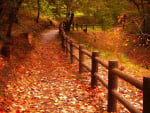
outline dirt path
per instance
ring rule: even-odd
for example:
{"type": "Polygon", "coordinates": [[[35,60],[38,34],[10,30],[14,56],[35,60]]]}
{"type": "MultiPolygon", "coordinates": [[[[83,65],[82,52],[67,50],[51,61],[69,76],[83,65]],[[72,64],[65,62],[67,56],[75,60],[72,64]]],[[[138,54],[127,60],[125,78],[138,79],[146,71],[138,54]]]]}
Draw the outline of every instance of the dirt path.
{"type": "MultiPolygon", "coordinates": [[[[8,99],[3,102],[9,108],[0,107],[0,111],[7,111],[7,113],[95,113],[100,110],[100,100],[99,95],[95,96],[95,92],[89,89],[90,85],[90,80],[89,73],[85,73],[81,82],[82,77],[78,75],[73,74],[78,70],[78,64],[70,64],[66,62],[66,58],[64,53],[61,48],[60,38],[59,40],[58,35],[58,30],[54,30],[41,34],[42,37],[40,42],[36,45],[34,50],[30,53],[29,57],[20,65],[16,66],[15,74],[18,76],[17,82],[11,83],[7,86],[8,88],[6,92],[11,95],[8,99]]],[[[100,93],[102,92],[97,92],[100,93]]]]}
{"type": "Polygon", "coordinates": [[[48,31],[41,34],[41,38],[42,36],[41,41],[43,43],[48,43],[52,40],[58,37],[59,33],[58,35],[59,31],[60,30],[50,30],[52,31],[48,31]]]}

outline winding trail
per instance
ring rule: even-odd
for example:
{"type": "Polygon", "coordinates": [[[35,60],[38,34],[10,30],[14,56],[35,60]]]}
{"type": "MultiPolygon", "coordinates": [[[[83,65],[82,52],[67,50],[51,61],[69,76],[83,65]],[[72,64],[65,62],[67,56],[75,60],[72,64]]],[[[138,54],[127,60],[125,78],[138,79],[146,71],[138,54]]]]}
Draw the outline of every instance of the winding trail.
{"type": "Polygon", "coordinates": [[[41,40],[42,43],[48,43],[52,40],[58,37],[59,33],[58,35],[59,31],[60,30],[50,30],[50,31],[42,33],[41,36],[42,37],[41,40]]]}
{"type": "Polygon", "coordinates": [[[61,43],[58,37],[58,30],[53,30],[41,34],[41,42],[39,42],[35,45],[35,49],[30,52],[30,57],[26,59],[22,65],[16,66],[16,70],[15,74],[19,76],[17,82],[9,84],[7,92],[11,94],[13,98],[9,102],[10,113],[95,113],[100,112],[100,101],[99,97],[95,96],[93,92],[89,89],[90,85],[90,78],[89,73],[85,73],[81,82],[82,77],[74,74],[78,69],[78,64],[71,64],[67,63],[67,60],[65,55],[61,48],[61,43]]]}
{"type": "MultiPolygon", "coordinates": [[[[90,88],[90,80],[91,82],[90,72],[85,72],[81,74],[78,74],[78,63],[70,64],[69,61],[70,61],[69,57],[67,58],[65,53],[61,47],[61,42],[58,30],[49,30],[40,34],[39,39],[35,38],[35,45],[34,49],[27,53],[27,55],[18,63],[15,62],[11,65],[7,64],[8,68],[9,67],[13,66],[13,70],[8,71],[8,76],[17,78],[17,80],[8,82],[6,80],[7,89],[5,90],[6,94],[6,98],[4,99],[0,97],[0,113],[102,113],[106,113],[107,103],[106,98],[107,100],[107,91],[105,87],[103,87],[99,81],[96,89],[92,90],[90,88]]],[[[141,110],[142,109],[141,105],[142,101],[141,102],[142,97],[142,92],[132,88],[130,85],[128,88],[126,82],[120,81],[119,84],[122,87],[119,87],[119,92],[124,95],[132,102],[136,103],[140,102],[141,103],[137,104],[141,110]],[[129,90],[123,90],[127,88],[129,90]],[[129,96],[132,95],[132,98],[129,96]]],[[[99,72],[103,78],[107,81],[107,73],[109,72],[101,67],[99,72]]],[[[118,111],[124,111],[121,113],[129,113],[126,109],[118,104],[118,111]]]]}

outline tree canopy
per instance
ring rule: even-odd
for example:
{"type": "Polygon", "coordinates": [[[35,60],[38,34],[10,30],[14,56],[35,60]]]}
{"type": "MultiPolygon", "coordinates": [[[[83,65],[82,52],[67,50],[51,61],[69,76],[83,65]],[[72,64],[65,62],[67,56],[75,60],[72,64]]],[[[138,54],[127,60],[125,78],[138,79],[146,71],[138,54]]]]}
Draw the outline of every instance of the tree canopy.
{"type": "Polygon", "coordinates": [[[124,13],[128,14],[130,16],[130,20],[135,20],[136,22],[137,18],[141,18],[139,23],[137,22],[142,32],[146,33],[150,33],[150,29],[149,31],[150,25],[148,24],[150,21],[150,11],[149,4],[150,4],[149,0],[99,0],[1,0],[0,3],[0,18],[1,18],[0,22],[1,30],[4,25],[4,24],[8,26],[7,35],[9,38],[11,35],[11,29],[13,25],[13,23],[18,21],[17,18],[17,14],[21,6],[28,10],[32,12],[37,12],[37,17],[36,22],[40,21],[39,20],[40,14],[46,16],[48,17],[46,18],[55,17],[62,17],[69,18],[69,17],[72,12],[75,16],[79,14],[79,13],[83,15],[93,16],[94,17],[96,21],[94,22],[105,25],[105,28],[109,28],[117,24],[118,24],[118,19],[117,17],[122,15],[124,13]],[[142,21],[142,27],[141,25],[140,21],[141,23],[142,21]]]}

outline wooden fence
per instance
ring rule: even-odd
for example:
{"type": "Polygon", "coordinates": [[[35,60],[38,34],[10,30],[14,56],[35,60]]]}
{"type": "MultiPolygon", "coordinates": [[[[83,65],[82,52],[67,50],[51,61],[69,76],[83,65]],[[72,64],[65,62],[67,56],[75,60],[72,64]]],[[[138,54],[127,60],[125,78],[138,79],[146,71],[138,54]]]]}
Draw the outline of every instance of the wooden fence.
{"type": "Polygon", "coordinates": [[[75,30],[79,30],[79,27],[82,31],[83,29],[86,33],[88,29],[88,27],[92,27],[93,31],[97,25],[99,27],[104,27],[100,24],[77,24],[73,23],[71,27],[74,32],[75,28],[77,29],[75,30]]]}
{"type": "Polygon", "coordinates": [[[143,81],[141,81],[125,73],[118,69],[118,61],[114,60],[111,60],[106,63],[99,58],[98,50],[91,53],[86,50],[82,44],[79,45],[79,46],[76,44],[71,40],[68,37],[64,32],[62,24],[60,24],[59,31],[61,36],[62,44],[62,48],[66,51],[67,57],[69,54],[71,63],[74,63],[75,58],[78,62],[79,60],[79,73],[82,73],[84,68],[91,72],[91,88],[93,88],[97,86],[97,82],[100,81],[108,90],[108,98],[107,102],[108,104],[107,111],[110,112],[117,112],[117,100],[119,100],[121,104],[122,104],[132,113],[141,113],[141,111],[133,105],[123,96],[118,92],[117,93],[118,83],[118,78],[120,78],[131,84],[137,88],[143,91],[143,113],[150,113],[150,76],[145,76],[143,77],[143,81]],[[97,73],[98,71],[98,65],[100,64],[107,69],[108,69],[108,82],[107,82],[97,73]],[[86,55],[90,57],[92,61],[92,65],[91,67],[85,64],[84,61],[84,55],[86,55]],[[76,56],[74,53],[74,49],[80,50],[79,51],[79,56],[76,56]]]}

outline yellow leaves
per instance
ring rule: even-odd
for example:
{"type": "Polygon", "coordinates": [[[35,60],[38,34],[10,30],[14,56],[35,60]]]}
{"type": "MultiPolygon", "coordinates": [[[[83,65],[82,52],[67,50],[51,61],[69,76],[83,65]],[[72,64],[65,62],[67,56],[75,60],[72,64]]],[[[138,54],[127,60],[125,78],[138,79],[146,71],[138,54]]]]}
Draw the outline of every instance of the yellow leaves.
{"type": "Polygon", "coordinates": [[[41,96],[39,95],[37,95],[33,97],[36,97],[34,98],[41,99],[41,96]]]}
{"type": "Polygon", "coordinates": [[[128,43],[126,43],[121,46],[125,46],[124,47],[128,46],[128,43]]]}
{"type": "Polygon", "coordinates": [[[62,101],[58,101],[58,105],[59,103],[60,105],[64,103],[62,101]]]}
{"type": "Polygon", "coordinates": [[[96,108],[93,106],[89,106],[88,105],[87,110],[89,113],[93,113],[96,112],[96,108]]]}
{"type": "Polygon", "coordinates": [[[36,109],[32,109],[31,108],[30,113],[36,113],[36,109]]]}
{"type": "Polygon", "coordinates": [[[41,98],[45,99],[49,99],[49,97],[48,96],[44,96],[41,98]]]}

